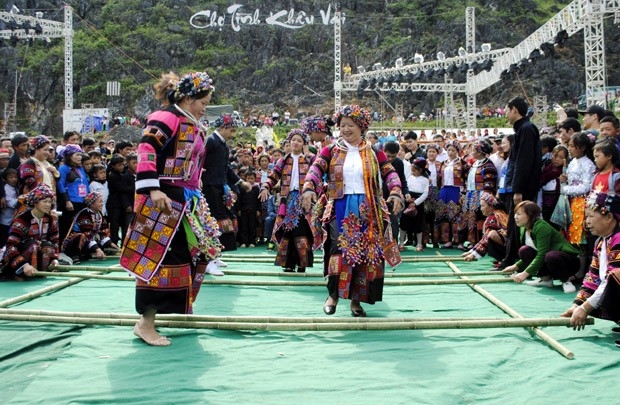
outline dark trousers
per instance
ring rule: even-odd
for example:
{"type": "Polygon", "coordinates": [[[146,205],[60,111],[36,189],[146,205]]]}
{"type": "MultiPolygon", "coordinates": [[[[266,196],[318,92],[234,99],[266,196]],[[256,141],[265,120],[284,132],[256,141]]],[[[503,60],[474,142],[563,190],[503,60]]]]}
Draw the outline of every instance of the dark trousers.
{"type": "MultiPolygon", "coordinates": [[[[580,267],[580,261],[578,256],[558,251],[550,251],[545,254],[544,263],[538,272],[538,277],[550,277],[553,279],[558,279],[562,282],[568,281],[570,277],[576,274],[580,267]]],[[[527,267],[532,262],[538,253],[536,250],[529,246],[523,245],[518,252],[519,257],[527,267]]]]}
{"type": "Polygon", "coordinates": [[[247,212],[242,211],[239,220],[239,228],[237,238],[239,243],[247,245],[256,243],[256,238],[257,222],[256,212],[251,211],[247,212]]]}

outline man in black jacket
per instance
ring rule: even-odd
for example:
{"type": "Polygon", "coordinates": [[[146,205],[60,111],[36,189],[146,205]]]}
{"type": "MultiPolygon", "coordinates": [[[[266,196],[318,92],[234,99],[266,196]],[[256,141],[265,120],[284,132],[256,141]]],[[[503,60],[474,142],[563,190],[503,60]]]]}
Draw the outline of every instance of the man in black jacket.
{"type": "Polygon", "coordinates": [[[226,186],[232,187],[236,185],[249,191],[252,187],[237,175],[229,164],[229,148],[226,142],[234,137],[238,125],[231,115],[226,114],[218,118],[215,122],[216,131],[208,137],[206,144],[206,156],[201,180],[203,193],[208,203],[212,215],[217,221],[221,232],[220,241],[223,246],[222,251],[236,250],[236,238],[237,220],[233,210],[233,206],[226,186]]]}
{"type": "Polygon", "coordinates": [[[509,121],[513,126],[515,134],[515,140],[510,152],[509,158],[512,163],[509,167],[506,177],[506,188],[512,191],[512,198],[508,197],[505,202],[509,217],[506,246],[507,255],[500,265],[500,270],[515,263],[518,258],[519,243],[518,238],[519,233],[514,220],[514,207],[522,201],[527,200],[536,202],[540,182],[542,159],[542,147],[538,128],[532,124],[527,116],[529,106],[524,98],[516,97],[509,102],[506,108],[506,115],[509,121]]]}

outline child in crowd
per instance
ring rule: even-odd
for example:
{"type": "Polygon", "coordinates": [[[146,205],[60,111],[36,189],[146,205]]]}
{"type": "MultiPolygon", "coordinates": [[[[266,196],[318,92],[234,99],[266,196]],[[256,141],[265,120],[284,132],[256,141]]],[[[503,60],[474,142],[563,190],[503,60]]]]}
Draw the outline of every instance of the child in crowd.
{"type": "Polygon", "coordinates": [[[415,234],[416,238],[416,249],[419,253],[423,251],[423,242],[422,237],[424,229],[424,202],[428,196],[429,188],[428,170],[426,168],[427,163],[425,158],[417,158],[412,162],[410,174],[407,178],[407,184],[408,192],[405,196],[407,207],[401,216],[400,227],[400,237],[399,250],[403,251],[406,233],[415,234]]]}
{"type": "Polygon", "coordinates": [[[619,152],[615,142],[609,138],[601,138],[595,145],[593,149],[594,162],[596,166],[596,170],[593,182],[592,181],[591,191],[595,191],[599,193],[605,193],[611,196],[620,195],[620,169],[614,165],[618,158],[619,152]]]}
{"type": "Polygon", "coordinates": [[[241,189],[239,196],[239,224],[238,241],[241,248],[250,247],[255,247],[257,223],[257,219],[260,215],[261,204],[258,197],[260,190],[256,180],[256,173],[252,170],[245,172],[245,181],[251,184],[251,189],[248,191],[241,189]]]}
{"type": "Polygon", "coordinates": [[[87,177],[88,182],[92,181],[91,172],[93,164],[93,163],[89,154],[83,152],[82,157],[82,166],[87,177]]]}
{"type": "Polygon", "coordinates": [[[122,208],[124,213],[123,218],[123,222],[121,222],[121,233],[122,237],[121,242],[124,240],[128,227],[133,219],[134,213],[135,188],[137,165],[137,155],[134,153],[129,153],[126,157],[126,170],[121,177],[121,193],[120,197],[122,204],[122,208]]]}
{"type": "Polygon", "coordinates": [[[2,175],[4,187],[4,194],[6,202],[6,206],[1,210],[0,219],[0,248],[5,246],[8,238],[10,226],[11,226],[16,208],[18,203],[18,193],[17,189],[18,183],[18,171],[12,168],[7,168],[3,171],[2,175]]]}
{"type": "Polygon", "coordinates": [[[585,244],[585,234],[583,226],[585,211],[586,197],[590,191],[596,167],[593,162],[592,149],[592,144],[588,135],[584,132],[574,134],[570,139],[568,149],[572,160],[568,166],[566,174],[560,175],[561,187],[561,192],[569,197],[572,216],[572,222],[568,231],[568,239],[570,243],[577,244],[585,244]]]}
{"type": "Polygon", "coordinates": [[[267,249],[268,251],[272,251],[275,249],[275,245],[272,240],[273,232],[275,221],[277,217],[278,207],[279,207],[278,202],[280,201],[279,186],[275,186],[271,191],[272,191],[267,201],[267,212],[265,220],[264,233],[268,244],[267,249]]]}
{"type": "Polygon", "coordinates": [[[101,193],[103,200],[102,214],[107,219],[107,211],[106,207],[109,195],[108,185],[106,179],[106,169],[104,165],[100,164],[94,164],[91,170],[91,182],[89,188],[89,192],[97,192],[101,193]]]}
{"type": "Polygon", "coordinates": [[[541,176],[541,191],[540,189],[541,199],[542,215],[544,219],[557,229],[557,226],[550,222],[550,220],[560,195],[560,185],[559,176],[565,171],[568,157],[568,149],[562,145],[558,145],[553,149],[550,164],[543,166],[541,176]]]}
{"type": "Polygon", "coordinates": [[[110,225],[110,236],[112,243],[119,245],[119,231],[124,221],[125,207],[120,197],[122,194],[122,175],[125,169],[125,158],[119,154],[114,154],[111,158],[108,167],[107,183],[109,194],[113,196],[113,198],[108,199],[106,208],[110,225]]]}

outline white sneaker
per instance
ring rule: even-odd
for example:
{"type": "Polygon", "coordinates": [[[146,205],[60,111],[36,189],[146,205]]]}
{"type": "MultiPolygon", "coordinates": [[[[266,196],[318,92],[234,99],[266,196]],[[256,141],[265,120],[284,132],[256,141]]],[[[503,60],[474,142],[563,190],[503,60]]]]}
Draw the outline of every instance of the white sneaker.
{"type": "Polygon", "coordinates": [[[212,262],[209,262],[206,269],[206,273],[215,276],[224,276],[225,274],[224,272],[220,270],[215,261],[210,261],[212,262]]]}
{"type": "Polygon", "coordinates": [[[248,248],[249,246],[249,248],[253,248],[256,246],[253,244],[249,244],[248,248]]]}
{"type": "Polygon", "coordinates": [[[216,258],[213,262],[219,267],[226,267],[228,266],[227,263],[223,262],[220,258],[216,258]]]}
{"type": "Polygon", "coordinates": [[[569,281],[562,283],[562,286],[564,293],[572,293],[576,292],[576,288],[574,285],[574,284],[569,281]]]}
{"type": "Polygon", "coordinates": [[[244,244],[242,244],[238,247],[242,248],[246,248],[246,245],[244,244]]]}
{"type": "Polygon", "coordinates": [[[542,280],[541,278],[537,278],[539,279],[533,280],[524,281],[524,285],[525,284],[529,286],[540,287],[546,287],[550,288],[553,287],[553,281],[552,279],[546,280],[542,280]]]}

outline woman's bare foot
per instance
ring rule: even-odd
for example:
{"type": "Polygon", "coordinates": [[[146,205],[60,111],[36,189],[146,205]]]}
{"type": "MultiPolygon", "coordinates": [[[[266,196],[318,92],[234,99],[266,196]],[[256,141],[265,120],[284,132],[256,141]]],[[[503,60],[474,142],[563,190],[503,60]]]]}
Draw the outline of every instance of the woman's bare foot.
{"type": "Polygon", "coordinates": [[[146,314],[141,317],[139,321],[135,324],[134,329],[134,334],[142,339],[146,343],[152,346],[169,346],[171,343],[171,341],[165,337],[160,335],[155,329],[154,324],[154,319],[155,313],[151,314],[146,314]]]}

